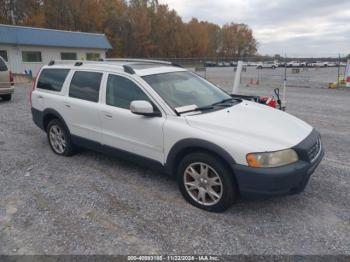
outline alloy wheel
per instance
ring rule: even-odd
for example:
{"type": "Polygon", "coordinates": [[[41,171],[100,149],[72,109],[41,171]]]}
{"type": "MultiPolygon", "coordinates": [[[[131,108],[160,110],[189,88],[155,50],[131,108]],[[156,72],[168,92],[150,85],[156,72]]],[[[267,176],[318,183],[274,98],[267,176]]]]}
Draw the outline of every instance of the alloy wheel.
{"type": "Polygon", "coordinates": [[[49,134],[50,142],[54,151],[59,154],[63,154],[66,148],[66,139],[64,131],[57,125],[53,125],[50,127],[49,134]]]}
{"type": "Polygon", "coordinates": [[[205,163],[201,162],[195,162],[197,163],[192,163],[185,169],[184,174],[184,182],[185,188],[187,192],[191,197],[194,200],[201,205],[210,206],[214,205],[219,202],[222,197],[223,191],[223,185],[219,175],[211,166],[205,163]]]}

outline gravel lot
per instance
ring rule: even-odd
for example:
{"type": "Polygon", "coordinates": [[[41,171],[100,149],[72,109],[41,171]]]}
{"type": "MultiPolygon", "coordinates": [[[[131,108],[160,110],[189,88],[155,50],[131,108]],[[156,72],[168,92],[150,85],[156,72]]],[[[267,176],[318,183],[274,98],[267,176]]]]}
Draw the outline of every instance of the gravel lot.
{"type": "MultiPolygon", "coordinates": [[[[288,89],[288,111],[315,126],[322,134],[326,153],[325,158],[312,177],[303,194],[269,199],[243,200],[223,214],[208,213],[193,207],[185,202],[177,188],[176,183],[163,175],[128,162],[89,151],[84,151],[70,158],[59,157],[50,150],[45,134],[32,123],[28,98],[28,88],[17,86],[13,101],[0,103],[0,254],[189,254],[350,254],[350,94],[350,89],[330,90],[323,88],[302,88],[292,87],[288,89]]],[[[272,88],[246,87],[240,91],[247,94],[272,94],[272,88]]],[[[230,88],[229,72],[225,69],[213,80],[224,87],[230,88]]]]}

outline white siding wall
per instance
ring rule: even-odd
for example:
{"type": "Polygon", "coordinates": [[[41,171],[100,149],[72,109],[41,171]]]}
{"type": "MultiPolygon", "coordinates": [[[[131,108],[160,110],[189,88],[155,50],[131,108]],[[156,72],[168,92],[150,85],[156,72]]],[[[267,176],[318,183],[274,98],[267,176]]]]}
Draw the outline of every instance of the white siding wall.
{"type": "Polygon", "coordinates": [[[86,60],[86,53],[100,53],[101,58],[105,58],[106,53],[104,49],[88,49],[80,48],[82,49],[74,48],[67,48],[36,46],[25,46],[3,45],[0,44],[0,50],[6,50],[8,57],[8,64],[11,71],[15,73],[24,73],[25,70],[31,69],[34,76],[36,75],[41,66],[46,65],[52,60],[61,60],[61,52],[72,52],[77,53],[77,58],[82,60],[86,60]],[[30,63],[22,61],[22,51],[40,51],[42,58],[42,62],[32,62],[30,63]]]}

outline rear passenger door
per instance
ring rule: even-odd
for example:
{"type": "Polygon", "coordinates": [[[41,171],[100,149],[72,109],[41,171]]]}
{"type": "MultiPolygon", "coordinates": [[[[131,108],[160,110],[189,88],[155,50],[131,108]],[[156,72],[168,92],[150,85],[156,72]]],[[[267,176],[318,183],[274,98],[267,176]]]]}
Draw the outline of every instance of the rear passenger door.
{"type": "Polygon", "coordinates": [[[100,143],[101,141],[101,124],[99,116],[99,107],[100,87],[103,76],[103,72],[83,71],[75,71],[70,82],[68,93],[63,104],[64,118],[73,136],[86,139],[100,143]]]}
{"type": "Polygon", "coordinates": [[[154,109],[159,110],[150,97],[132,80],[124,76],[113,74],[109,74],[107,80],[104,98],[106,102],[101,104],[101,117],[103,133],[103,144],[112,147],[130,152],[163,163],[163,127],[165,120],[165,113],[160,117],[149,117],[133,114],[130,110],[130,103],[135,100],[144,100],[149,101],[154,104],[154,109]]]}

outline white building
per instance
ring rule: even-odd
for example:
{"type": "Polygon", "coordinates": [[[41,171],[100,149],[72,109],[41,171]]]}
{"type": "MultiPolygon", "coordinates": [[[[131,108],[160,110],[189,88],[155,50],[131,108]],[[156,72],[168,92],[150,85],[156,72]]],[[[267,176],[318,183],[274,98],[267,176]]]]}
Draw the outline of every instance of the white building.
{"type": "Polygon", "coordinates": [[[35,76],[42,65],[47,64],[52,60],[96,60],[105,58],[107,49],[112,48],[104,34],[87,33],[37,28],[5,25],[0,24],[0,54],[8,63],[10,70],[15,73],[23,73],[30,70],[35,76]]]}

